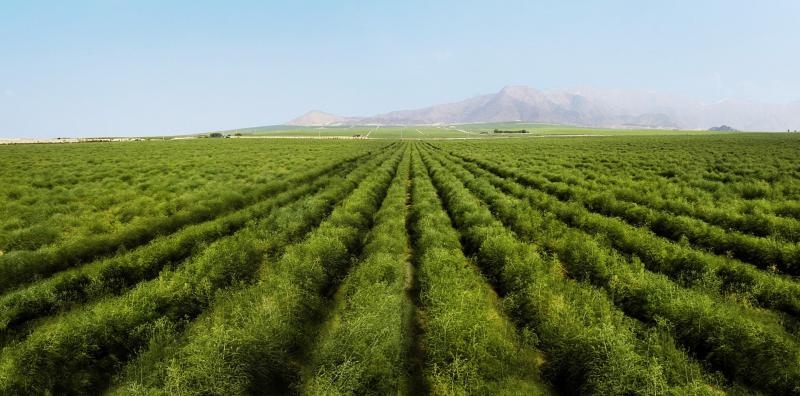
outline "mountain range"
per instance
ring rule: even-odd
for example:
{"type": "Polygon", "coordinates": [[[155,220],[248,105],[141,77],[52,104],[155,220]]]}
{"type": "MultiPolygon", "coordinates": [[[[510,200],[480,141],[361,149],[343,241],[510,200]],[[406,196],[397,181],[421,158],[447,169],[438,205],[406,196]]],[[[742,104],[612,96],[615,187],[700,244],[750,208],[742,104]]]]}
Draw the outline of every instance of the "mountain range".
{"type": "Polygon", "coordinates": [[[721,125],[729,125],[739,130],[758,131],[781,131],[800,129],[800,102],[785,104],[771,104],[737,100],[724,100],[709,104],[664,94],[621,91],[606,91],[591,89],[543,91],[526,86],[508,86],[496,93],[477,96],[462,101],[409,110],[396,111],[365,117],[346,117],[315,110],[289,121],[286,125],[305,126],[451,124],[497,122],[533,122],[597,127],[632,128],[705,129],[721,125]]]}

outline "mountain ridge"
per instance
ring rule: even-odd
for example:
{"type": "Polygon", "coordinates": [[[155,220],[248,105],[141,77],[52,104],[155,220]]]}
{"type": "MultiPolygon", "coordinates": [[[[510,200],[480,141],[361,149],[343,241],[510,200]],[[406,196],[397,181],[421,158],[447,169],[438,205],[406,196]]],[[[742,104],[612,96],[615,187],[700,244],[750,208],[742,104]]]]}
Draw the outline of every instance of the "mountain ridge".
{"type": "Polygon", "coordinates": [[[310,126],[355,125],[362,124],[393,125],[451,124],[491,122],[532,122],[594,127],[632,128],[694,129],[703,130],[720,125],[730,125],[740,130],[769,131],[781,131],[800,128],[800,102],[779,105],[728,99],[708,104],[668,95],[650,92],[606,91],[584,88],[576,90],[542,91],[528,86],[510,85],[493,94],[478,95],[464,100],[413,109],[393,111],[366,117],[346,117],[315,110],[290,121],[285,125],[310,126]]]}

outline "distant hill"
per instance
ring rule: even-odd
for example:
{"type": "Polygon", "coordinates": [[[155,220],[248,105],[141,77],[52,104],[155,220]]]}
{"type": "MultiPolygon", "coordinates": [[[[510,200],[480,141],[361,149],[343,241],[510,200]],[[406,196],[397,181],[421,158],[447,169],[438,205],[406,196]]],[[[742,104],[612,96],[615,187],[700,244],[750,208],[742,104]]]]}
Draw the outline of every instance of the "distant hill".
{"type": "Polygon", "coordinates": [[[517,121],[599,127],[632,128],[672,128],[704,130],[719,125],[735,125],[737,129],[756,131],[781,131],[800,128],[800,102],[786,105],[778,105],[728,100],[707,104],[662,94],[585,89],[566,91],[542,91],[526,86],[508,86],[496,93],[478,96],[461,101],[410,110],[395,111],[368,117],[344,117],[318,111],[313,111],[291,121],[287,125],[319,126],[326,125],[371,124],[396,125],[419,124],[504,122],[517,121]]]}
{"type": "Polygon", "coordinates": [[[347,118],[316,110],[312,110],[299,117],[289,121],[284,125],[299,126],[318,126],[338,124],[342,124],[348,122],[347,118]]]}
{"type": "Polygon", "coordinates": [[[738,130],[726,125],[721,125],[723,126],[714,127],[707,129],[710,131],[714,131],[733,132],[737,132],[738,130]]]}

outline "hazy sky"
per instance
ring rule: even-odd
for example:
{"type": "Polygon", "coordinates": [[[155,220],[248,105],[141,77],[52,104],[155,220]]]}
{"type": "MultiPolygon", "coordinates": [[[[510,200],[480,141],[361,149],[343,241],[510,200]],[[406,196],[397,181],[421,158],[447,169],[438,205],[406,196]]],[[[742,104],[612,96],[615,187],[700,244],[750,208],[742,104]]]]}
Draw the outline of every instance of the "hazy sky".
{"type": "Polygon", "coordinates": [[[458,100],[477,94],[494,92],[508,84],[522,84],[544,89],[590,86],[603,89],[662,91],[705,101],[734,98],[773,102],[800,101],[800,1],[485,1],[332,1],[328,2],[210,1],[71,1],[0,0],[0,137],[104,135],[135,135],[194,132],[281,123],[313,108],[346,115],[364,115],[458,100]]]}

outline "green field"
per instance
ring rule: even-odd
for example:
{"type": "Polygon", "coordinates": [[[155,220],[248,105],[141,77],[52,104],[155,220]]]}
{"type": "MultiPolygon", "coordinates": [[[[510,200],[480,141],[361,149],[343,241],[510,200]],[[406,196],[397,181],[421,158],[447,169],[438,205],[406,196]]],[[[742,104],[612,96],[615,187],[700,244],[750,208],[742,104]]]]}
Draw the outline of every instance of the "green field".
{"type": "Polygon", "coordinates": [[[606,136],[654,136],[726,134],[722,132],[694,131],[655,129],[625,130],[581,127],[534,123],[521,123],[491,123],[469,124],[413,126],[339,126],[313,127],[281,126],[259,127],[221,131],[222,133],[232,135],[238,134],[247,137],[285,137],[350,138],[357,136],[372,139],[467,139],[509,137],[522,138],[558,135],[572,136],[579,135],[606,136]],[[519,130],[524,129],[529,132],[523,135],[499,134],[492,134],[493,129],[508,130],[519,130]]]}
{"type": "Polygon", "coordinates": [[[260,137],[264,136],[275,137],[315,137],[324,138],[341,137],[350,138],[356,136],[372,139],[424,139],[447,138],[473,138],[484,137],[473,131],[462,132],[454,128],[429,126],[353,126],[351,127],[294,127],[285,129],[280,127],[257,128],[223,131],[227,134],[234,134],[238,133],[246,137],[253,136],[260,137]]]}
{"type": "Polygon", "coordinates": [[[369,139],[210,139],[0,146],[0,394],[391,394],[478,395],[583,394],[765,394],[800,395],[800,153],[800,135],[582,129],[552,125],[511,123],[451,126],[258,129],[238,130],[243,136],[346,137],[369,134],[369,139]],[[530,129],[530,136],[500,137],[480,133],[495,129],[530,129]],[[562,138],[548,135],[603,135],[562,138]]]}

